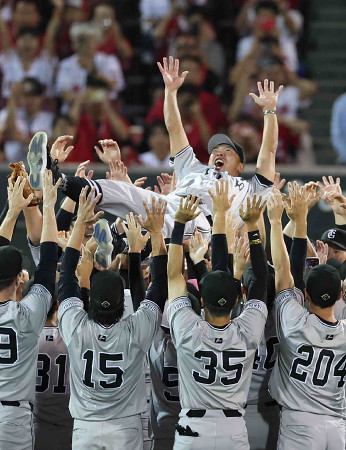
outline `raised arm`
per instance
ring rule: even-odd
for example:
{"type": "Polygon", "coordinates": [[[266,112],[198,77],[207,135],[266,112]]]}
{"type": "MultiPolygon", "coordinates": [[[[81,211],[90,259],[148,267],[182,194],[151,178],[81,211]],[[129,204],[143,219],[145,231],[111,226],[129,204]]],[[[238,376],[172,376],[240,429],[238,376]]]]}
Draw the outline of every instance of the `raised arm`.
{"type": "Polygon", "coordinates": [[[268,269],[267,261],[265,251],[261,241],[261,238],[259,230],[259,223],[260,217],[265,206],[265,202],[262,203],[262,197],[254,195],[251,201],[249,197],[247,199],[247,207],[245,211],[242,203],[239,210],[239,215],[245,223],[247,229],[250,248],[250,256],[253,272],[252,279],[248,290],[247,297],[248,300],[255,299],[260,300],[266,303],[267,299],[267,291],[268,269]]]}
{"type": "Polygon", "coordinates": [[[283,88],[282,84],[275,93],[274,88],[274,82],[270,81],[270,85],[267,79],[265,79],[263,88],[261,82],[257,83],[259,92],[259,96],[252,93],[249,94],[258,105],[263,108],[264,116],[264,126],[262,143],[257,161],[256,169],[256,173],[265,177],[270,181],[274,181],[275,173],[275,160],[278,143],[278,123],[276,115],[276,108],[278,100],[278,97],[283,88]]]}
{"type": "Polygon", "coordinates": [[[185,225],[188,221],[192,220],[198,216],[201,212],[195,213],[200,201],[194,197],[188,196],[184,199],[180,198],[180,205],[175,215],[175,220],[168,252],[168,300],[172,301],[176,298],[187,295],[186,283],[182,274],[183,254],[183,240],[185,225]]]}
{"type": "Polygon", "coordinates": [[[15,225],[19,215],[22,209],[29,205],[35,194],[30,194],[26,200],[22,194],[26,183],[26,178],[18,176],[14,184],[10,178],[8,181],[8,203],[9,207],[5,217],[0,227],[0,239],[1,237],[0,245],[8,245],[11,241],[15,225]]]}
{"type": "Polygon", "coordinates": [[[184,81],[188,73],[186,71],[179,75],[179,60],[169,56],[169,63],[167,62],[167,58],[163,58],[163,66],[159,62],[157,63],[163,78],[165,85],[164,116],[165,122],[169,135],[171,156],[173,157],[183,149],[189,145],[189,144],[182,122],[177,101],[177,93],[184,81]]]}
{"type": "Polygon", "coordinates": [[[294,285],[294,281],[290,269],[290,262],[286,246],[284,242],[281,219],[284,207],[281,195],[277,190],[273,190],[270,198],[267,204],[267,210],[271,228],[271,248],[272,260],[275,271],[275,284],[277,293],[286,289],[293,289],[294,285]]]}

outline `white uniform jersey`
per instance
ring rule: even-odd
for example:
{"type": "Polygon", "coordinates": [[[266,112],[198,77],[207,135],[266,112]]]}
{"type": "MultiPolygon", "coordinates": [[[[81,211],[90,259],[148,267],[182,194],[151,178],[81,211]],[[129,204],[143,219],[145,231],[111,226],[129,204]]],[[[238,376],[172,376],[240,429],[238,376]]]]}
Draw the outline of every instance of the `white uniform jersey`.
{"type": "Polygon", "coordinates": [[[343,300],[339,300],[335,303],[334,312],[335,318],[338,320],[346,319],[346,304],[343,300]]]}
{"type": "Polygon", "coordinates": [[[247,398],[249,388],[254,357],[263,332],[267,316],[267,308],[264,302],[257,300],[248,301],[243,313],[223,328],[214,327],[192,311],[190,300],[186,297],[180,297],[171,302],[167,312],[173,342],[177,350],[177,355],[179,374],[179,395],[182,409],[230,409],[237,410],[243,413],[247,398]]]}
{"type": "Polygon", "coordinates": [[[0,401],[27,401],[34,402],[37,359],[38,351],[38,338],[44,326],[48,312],[51,306],[52,300],[51,295],[47,289],[41,285],[34,284],[28,294],[19,302],[10,300],[0,304],[0,401]]]}
{"type": "Polygon", "coordinates": [[[39,351],[37,363],[36,392],[34,408],[34,415],[36,419],[47,422],[52,424],[69,425],[72,419],[68,407],[70,396],[69,367],[70,366],[68,352],[57,327],[44,327],[39,339],[39,351]]]}
{"type": "Polygon", "coordinates": [[[269,384],[270,393],[281,406],[288,409],[318,414],[345,417],[344,389],[346,370],[346,321],[342,320],[334,324],[324,321],[314,314],[310,314],[297,300],[296,293],[290,288],[279,293],[276,298],[275,305],[278,336],[280,343],[280,353],[276,362],[269,384]]]}
{"type": "Polygon", "coordinates": [[[163,439],[174,438],[175,426],[179,419],[179,414],[181,409],[180,404],[178,386],[177,354],[171,336],[159,328],[149,352],[152,385],[151,398],[151,411],[150,415],[152,431],[154,439],[163,439]]]}
{"type": "Polygon", "coordinates": [[[200,202],[199,206],[207,216],[212,214],[212,199],[208,193],[208,189],[213,190],[217,180],[222,178],[229,181],[230,185],[229,195],[237,194],[232,204],[231,210],[233,214],[238,214],[240,205],[245,201],[247,197],[255,194],[261,195],[265,200],[269,195],[273,187],[262,183],[256,175],[249,180],[245,180],[240,177],[234,177],[225,172],[218,172],[213,167],[204,165],[197,159],[191,146],[187,146],[174,157],[173,166],[177,176],[177,185],[176,190],[169,194],[168,197],[194,195],[200,198],[200,202]]]}
{"type": "MultiPolygon", "coordinates": [[[[275,311],[273,307],[268,315],[268,317],[263,334],[255,355],[251,380],[247,404],[257,404],[269,402],[273,400],[268,391],[268,385],[272,371],[280,349],[280,345],[277,335],[275,316],[275,311]]],[[[304,305],[304,295],[297,287],[295,290],[297,298],[302,306],[304,305]]]]}
{"type": "Polygon", "coordinates": [[[147,300],[142,302],[137,312],[111,326],[107,327],[89,319],[87,314],[84,310],[82,301],[77,298],[70,298],[61,302],[58,313],[60,333],[68,349],[70,360],[70,378],[71,386],[70,411],[73,418],[83,420],[103,421],[116,419],[142,413],[146,410],[146,401],[143,364],[146,354],[158,329],[161,316],[160,310],[156,304],[147,300]]]}

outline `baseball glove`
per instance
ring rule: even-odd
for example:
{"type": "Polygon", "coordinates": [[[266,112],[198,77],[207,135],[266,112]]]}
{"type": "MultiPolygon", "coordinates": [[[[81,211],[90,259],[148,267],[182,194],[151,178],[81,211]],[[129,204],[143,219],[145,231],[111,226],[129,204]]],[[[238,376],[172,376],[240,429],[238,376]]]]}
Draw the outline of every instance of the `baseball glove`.
{"type": "Polygon", "coordinates": [[[28,198],[28,197],[32,192],[35,196],[34,197],[28,206],[35,206],[39,203],[39,199],[36,197],[36,193],[35,192],[31,187],[29,181],[28,175],[26,171],[24,163],[21,161],[19,162],[10,164],[9,167],[12,171],[8,176],[12,181],[14,183],[19,175],[27,179],[24,187],[23,194],[24,198],[28,198]]]}

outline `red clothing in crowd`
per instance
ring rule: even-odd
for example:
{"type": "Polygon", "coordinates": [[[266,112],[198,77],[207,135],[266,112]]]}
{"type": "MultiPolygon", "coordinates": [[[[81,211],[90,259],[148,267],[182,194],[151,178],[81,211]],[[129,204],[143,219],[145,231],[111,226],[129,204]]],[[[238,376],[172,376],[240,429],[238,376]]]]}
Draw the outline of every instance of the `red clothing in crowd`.
{"type": "MultiPolygon", "coordinates": [[[[210,132],[214,134],[220,131],[224,131],[227,125],[226,118],[221,108],[220,100],[214,95],[204,91],[201,91],[199,95],[199,100],[202,112],[205,119],[208,123],[210,128],[210,132]]],[[[193,148],[198,158],[201,162],[207,163],[209,158],[206,147],[201,138],[197,122],[193,122],[190,124],[183,123],[186,134],[190,144],[193,148]]],[[[146,118],[146,122],[148,125],[157,120],[164,120],[163,111],[164,97],[162,97],[151,108],[146,118]]]]}

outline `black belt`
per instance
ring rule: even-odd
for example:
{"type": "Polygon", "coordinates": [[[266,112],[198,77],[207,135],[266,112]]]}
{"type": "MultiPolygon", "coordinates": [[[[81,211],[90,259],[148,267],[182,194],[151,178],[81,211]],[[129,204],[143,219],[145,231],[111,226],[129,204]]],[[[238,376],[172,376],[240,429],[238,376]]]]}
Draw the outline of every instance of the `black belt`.
{"type": "MultiPolygon", "coordinates": [[[[189,410],[186,414],[186,416],[194,418],[199,418],[204,417],[205,413],[206,415],[206,410],[189,410]]],[[[225,416],[228,417],[242,417],[242,415],[239,411],[235,410],[222,410],[225,416]]]]}
{"type": "MultiPolygon", "coordinates": [[[[20,402],[18,401],[0,401],[0,403],[4,406],[9,406],[20,407],[20,402]]],[[[32,411],[33,409],[33,405],[30,401],[29,404],[32,411]]]]}
{"type": "Polygon", "coordinates": [[[278,404],[274,399],[273,401],[265,402],[264,404],[266,407],[277,406],[278,404]]]}

